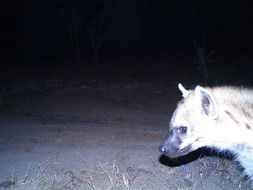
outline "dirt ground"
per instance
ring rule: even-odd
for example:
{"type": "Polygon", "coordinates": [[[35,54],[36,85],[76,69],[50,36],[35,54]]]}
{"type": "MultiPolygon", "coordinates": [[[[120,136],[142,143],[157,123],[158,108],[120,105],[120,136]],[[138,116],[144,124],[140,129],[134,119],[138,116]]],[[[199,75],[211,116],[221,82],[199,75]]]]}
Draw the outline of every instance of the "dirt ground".
{"type": "Polygon", "coordinates": [[[67,189],[102,190],[106,189],[139,190],[157,189],[162,190],[169,189],[173,190],[184,189],[206,189],[210,190],[229,189],[250,189],[249,182],[242,176],[242,171],[233,161],[222,156],[203,154],[204,149],[180,159],[171,160],[159,154],[159,147],[166,136],[170,115],[174,109],[177,101],[180,97],[175,84],[170,84],[165,88],[156,84],[123,83],[106,85],[88,84],[72,88],[55,88],[51,89],[7,94],[2,100],[0,116],[0,189],[23,189],[28,190],[43,189],[63,190],[67,189]]]}

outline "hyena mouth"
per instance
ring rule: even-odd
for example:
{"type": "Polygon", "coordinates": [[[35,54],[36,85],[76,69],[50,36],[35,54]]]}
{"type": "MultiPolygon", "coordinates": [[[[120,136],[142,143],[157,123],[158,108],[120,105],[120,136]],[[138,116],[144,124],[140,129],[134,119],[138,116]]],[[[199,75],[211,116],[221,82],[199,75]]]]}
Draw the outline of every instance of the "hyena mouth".
{"type": "Polygon", "coordinates": [[[192,145],[191,144],[183,148],[178,151],[178,156],[183,156],[191,152],[192,152],[192,145]]]}
{"type": "Polygon", "coordinates": [[[174,158],[186,155],[191,152],[192,152],[192,145],[189,145],[181,149],[176,148],[172,146],[168,146],[164,145],[160,147],[160,149],[161,153],[162,153],[167,156],[171,158],[174,158]]]}

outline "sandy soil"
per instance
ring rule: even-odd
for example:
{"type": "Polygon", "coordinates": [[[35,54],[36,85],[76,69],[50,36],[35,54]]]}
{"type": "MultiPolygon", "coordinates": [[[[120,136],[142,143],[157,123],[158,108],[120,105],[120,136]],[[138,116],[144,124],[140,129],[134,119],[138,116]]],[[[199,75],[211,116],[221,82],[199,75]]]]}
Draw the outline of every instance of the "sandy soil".
{"type": "Polygon", "coordinates": [[[224,189],[249,189],[249,182],[241,175],[241,171],[234,162],[223,157],[211,156],[201,156],[202,150],[180,159],[171,160],[160,155],[158,148],[165,138],[170,115],[174,108],[178,95],[174,86],[165,90],[161,90],[146,88],[133,88],[115,89],[113,93],[108,93],[107,87],[93,89],[88,86],[81,86],[77,88],[44,90],[39,92],[28,92],[16,94],[10,94],[3,99],[0,115],[0,189],[53,189],[57,190],[70,189],[155,189],[207,189],[211,190],[224,189]]]}

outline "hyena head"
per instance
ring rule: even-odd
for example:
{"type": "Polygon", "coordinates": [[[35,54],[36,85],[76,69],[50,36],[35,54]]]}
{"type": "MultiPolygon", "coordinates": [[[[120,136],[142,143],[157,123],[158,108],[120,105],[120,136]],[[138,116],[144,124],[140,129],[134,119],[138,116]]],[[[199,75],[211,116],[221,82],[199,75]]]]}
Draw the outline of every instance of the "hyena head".
{"type": "Polygon", "coordinates": [[[208,133],[212,132],[209,129],[216,126],[216,119],[218,116],[218,112],[216,104],[209,90],[198,86],[193,90],[186,90],[180,83],[178,86],[183,96],[183,100],[180,101],[171,119],[168,136],[164,144],[160,147],[160,151],[164,154],[172,158],[182,156],[187,154],[201,147],[211,145],[212,140],[208,138],[208,133]]]}

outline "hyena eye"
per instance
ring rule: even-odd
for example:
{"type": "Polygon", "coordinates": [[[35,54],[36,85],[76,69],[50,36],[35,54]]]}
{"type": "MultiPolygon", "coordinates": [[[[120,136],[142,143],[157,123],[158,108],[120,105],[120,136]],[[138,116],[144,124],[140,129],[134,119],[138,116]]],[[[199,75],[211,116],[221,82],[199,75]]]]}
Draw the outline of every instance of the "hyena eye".
{"type": "Polygon", "coordinates": [[[178,128],[178,132],[183,135],[187,133],[187,127],[183,126],[182,126],[178,128]]]}

